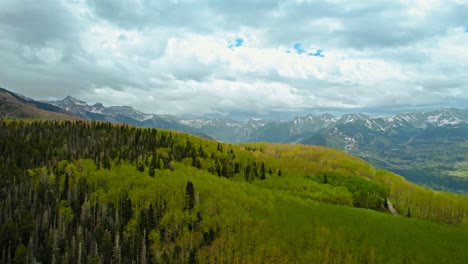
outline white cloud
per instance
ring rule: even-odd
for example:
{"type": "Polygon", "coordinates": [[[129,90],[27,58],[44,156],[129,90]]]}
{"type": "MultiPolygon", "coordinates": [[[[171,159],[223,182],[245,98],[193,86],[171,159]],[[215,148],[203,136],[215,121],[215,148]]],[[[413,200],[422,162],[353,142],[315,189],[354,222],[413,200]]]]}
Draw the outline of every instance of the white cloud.
{"type": "Polygon", "coordinates": [[[30,0],[19,1],[8,0],[0,2],[0,59],[9,63],[0,73],[1,85],[33,97],[61,97],[71,94],[91,102],[100,101],[107,105],[130,105],[144,112],[175,114],[248,113],[252,115],[283,111],[303,111],[321,109],[393,108],[433,104],[443,106],[460,106],[468,103],[468,35],[466,31],[468,7],[467,0],[393,1],[388,2],[368,1],[236,1],[232,2],[208,1],[138,1],[122,0],[102,1],[86,0],[37,2],[30,0]],[[299,43],[307,52],[300,54],[292,52],[294,43],[299,43]],[[308,56],[322,48],[324,57],[308,56]],[[242,45],[232,46],[236,39],[242,39],[242,45]]]}

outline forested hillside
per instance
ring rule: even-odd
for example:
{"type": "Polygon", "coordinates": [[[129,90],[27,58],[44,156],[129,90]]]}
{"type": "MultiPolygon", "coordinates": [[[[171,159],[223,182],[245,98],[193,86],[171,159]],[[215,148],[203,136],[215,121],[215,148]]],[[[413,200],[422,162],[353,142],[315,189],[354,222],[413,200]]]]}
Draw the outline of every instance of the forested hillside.
{"type": "Polygon", "coordinates": [[[468,246],[468,197],[429,190],[410,183],[399,176],[385,171],[376,171],[364,161],[339,151],[323,147],[258,143],[246,144],[224,144],[181,133],[96,122],[30,122],[0,121],[0,239],[1,263],[176,263],[456,263],[466,263],[468,246]],[[387,200],[391,201],[403,216],[393,216],[387,210],[387,200]]]}
{"type": "Polygon", "coordinates": [[[320,145],[344,150],[353,155],[359,156],[378,168],[382,168],[400,174],[412,182],[435,189],[468,194],[468,182],[466,161],[468,150],[468,110],[451,108],[423,113],[402,113],[392,116],[370,116],[362,114],[346,114],[339,118],[329,114],[298,116],[291,120],[253,120],[243,121],[221,118],[178,118],[174,116],[147,114],[127,106],[114,106],[106,107],[100,103],[92,105],[69,96],[59,101],[40,102],[19,94],[0,88],[0,117],[10,119],[73,120],[79,119],[124,123],[140,127],[169,129],[188,133],[210,139],[217,139],[227,142],[263,142],[320,145]]]}

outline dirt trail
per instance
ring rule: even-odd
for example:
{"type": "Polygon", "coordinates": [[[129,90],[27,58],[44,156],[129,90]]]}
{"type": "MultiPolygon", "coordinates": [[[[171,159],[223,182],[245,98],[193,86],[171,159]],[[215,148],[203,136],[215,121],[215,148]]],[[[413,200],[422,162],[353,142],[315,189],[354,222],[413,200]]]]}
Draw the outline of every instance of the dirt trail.
{"type": "Polygon", "coordinates": [[[387,200],[387,203],[389,211],[394,215],[400,215],[400,214],[393,206],[390,201],[387,200]]]}

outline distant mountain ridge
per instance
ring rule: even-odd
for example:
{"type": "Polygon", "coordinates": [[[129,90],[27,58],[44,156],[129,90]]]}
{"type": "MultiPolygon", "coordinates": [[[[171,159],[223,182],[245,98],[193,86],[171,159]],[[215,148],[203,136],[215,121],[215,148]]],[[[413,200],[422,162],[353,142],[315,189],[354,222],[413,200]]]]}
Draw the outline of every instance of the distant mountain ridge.
{"type": "MultiPolygon", "coordinates": [[[[184,132],[209,135],[219,140],[229,142],[248,142],[261,141],[281,143],[295,143],[306,142],[308,137],[323,130],[335,128],[331,134],[338,135],[339,133],[346,134],[346,130],[352,127],[356,127],[377,133],[385,133],[397,129],[403,129],[416,130],[468,123],[468,109],[461,109],[449,108],[424,113],[418,112],[409,112],[386,116],[372,116],[360,113],[345,114],[339,118],[329,114],[298,116],[290,120],[280,120],[252,119],[245,121],[241,121],[228,118],[183,118],[167,115],[146,114],[128,106],[112,106],[106,107],[100,103],[89,105],[85,102],[67,95],[63,100],[45,102],[84,118],[97,120],[116,122],[124,122],[145,127],[159,127],[180,130],[184,132]]],[[[353,140],[347,135],[349,139],[343,138],[349,145],[353,140]]],[[[349,147],[345,150],[352,151],[353,147],[349,147]]]]}
{"type": "Polygon", "coordinates": [[[69,120],[78,119],[78,116],[61,108],[47,103],[36,101],[35,100],[13,92],[11,92],[3,88],[0,88],[0,117],[8,119],[31,119],[54,120],[69,120]]]}
{"type": "Polygon", "coordinates": [[[340,149],[361,157],[370,162],[373,166],[393,171],[417,183],[437,188],[459,192],[468,193],[468,109],[449,108],[427,112],[409,112],[385,116],[375,116],[359,113],[346,114],[340,117],[329,114],[297,116],[290,120],[276,120],[254,119],[243,121],[226,118],[184,118],[167,115],[159,115],[143,113],[128,106],[112,106],[106,107],[100,103],[92,105],[67,95],[63,100],[47,102],[39,102],[21,95],[16,94],[0,88],[0,116],[4,118],[75,119],[80,118],[84,119],[127,123],[135,126],[160,128],[176,130],[226,142],[263,142],[320,145],[340,149]]]}
{"type": "Polygon", "coordinates": [[[187,126],[181,123],[175,118],[168,115],[163,115],[147,114],[139,111],[129,106],[114,106],[106,107],[101,103],[97,103],[93,105],[89,105],[85,102],[77,99],[71,96],[68,96],[63,99],[58,101],[49,101],[46,102],[67,111],[71,112],[85,119],[114,122],[120,122],[130,124],[135,126],[151,128],[159,128],[175,130],[189,133],[211,139],[213,138],[199,129],[189,126],[187,126]]]}
{"type": "Polygon", "coordinates": [[[197,128],[214,137],[222,141],[235,142],[244,142],[263,141],[272,142],[291,143],[301,139],[299,136],[306,137],[312,133],[325,129],[347,125],[366,127],[370,130],[380,133],[388,132],[394,129],[402,128],[409,129],[424,129],[432,127],[436,127],[459,124],[468,122],[468,109],[463,110],[451,108],[436,111],[421,113],[417,112],[413,113],[405,113],[389,116],[372,116],[360,113],[346,114],[338,118],[330,114],[298,116],[288,121],[260,120],[236,121],[238,120],[217,118],[213,119],[207,118],[185,119],[183,118],[178,120],[185,125],[197,128]]]}
{"type": "Polygon", "coordinates": [[[448,108],[429,112],[404,113],[388,116],[372,116],[360,113],[346,114],[338,118],[330,114],[298,116],[289,121],[251,120],[241,122],[228,119],[185,119],[179,120],[189,126],[194,126],[220,140],[232,142],[254,142],[261,141],[279,143],[320,145],[340,149],[363,158],[376,167],[386,169],[397,173],[414,182],[434,188],[460,192],[468,194],[468,110],[448,108]]]}

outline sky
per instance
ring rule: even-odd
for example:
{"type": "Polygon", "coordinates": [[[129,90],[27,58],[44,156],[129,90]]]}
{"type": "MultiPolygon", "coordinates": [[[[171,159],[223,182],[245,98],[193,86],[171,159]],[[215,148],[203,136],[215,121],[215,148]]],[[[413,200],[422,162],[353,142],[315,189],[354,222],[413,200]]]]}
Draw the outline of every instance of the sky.
{"type": "Polygon", "coordinates": [[[146,113],[182,115],[265,116],[333,111],[350,112],[398,112],[413,109],[452,107],[466,108],[468,104],[468,0],[403,0],[385,1],[369,0],[279,1],[257,0],[221,1],[209,0],[168,0],[1,0],[0,5],[0,86],[36,99],[55,100],[70,95],[90,103],[100,102],[106,105],[128,105],[146,113]]]}

